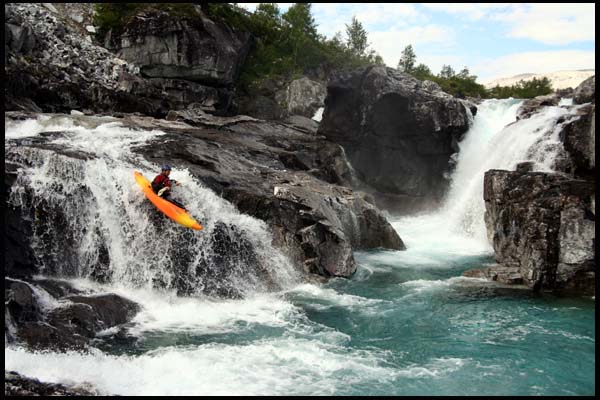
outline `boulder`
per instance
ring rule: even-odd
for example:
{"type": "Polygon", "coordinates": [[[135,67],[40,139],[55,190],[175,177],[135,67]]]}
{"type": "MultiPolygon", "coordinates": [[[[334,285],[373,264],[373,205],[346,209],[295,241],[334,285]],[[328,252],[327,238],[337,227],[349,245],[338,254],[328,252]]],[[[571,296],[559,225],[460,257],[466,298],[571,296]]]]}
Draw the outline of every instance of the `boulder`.
{"type": "Polygon", "coordinates": [[[595,103],[595,76],[592,76],[581,83],[575,90],[573,95],[573,99],[575,104],[581,104],[589,102],[595,103]]]}
{"type": "Polygon", "coordinates": [[[538,96],[534,98],[526,100],[523,102],[517,111],[517,120],[523,119],[529,117],[535,113],[539,112],[542,107],[549,106],[557,106],[560,100],[560,96],[557,94],[546,95],[538,96]]]}
{"type": "Polygon", "coordinates": [[[33,349],[50,349],[55,350],[86,349],[100,331],[129,322],[141,308],[138,304],[112,293],[92,294],[83,294],[65,281],[54,281],[47,279],[38,282],[34,280],[23,281],[5,277],[5,321],[10,322],[5,325],[5,335],[9,341],[23,343],[33,349]],[[53,287],[49,292],[43,288],[53,287]]]}
{"type": "Polygon", "coordinates": [[[352,166],[363,183],[375,190],[374,195],[379,205],[399,211],[416,210],[439,203],[448,186],[448,174],[451,168],[451,157],[458,149],[457,143],[468,129],[470,123],[466,104],[439,90],[437,85],[421,81],[394,69],[381,66],[370,66],[350,72],[337,72],[330,77],[327,89],[326,107],[317,132],[343,147],[352,166]]]}
{"type": "Polygon", "coordinates": [[[565,172],[573,175],[578,178],[589,180],[595,180],[595,103],[582,106],[577,110],[576,117],[564,123],[560,132],[559,137],[563,144],[566,156],[562,163],[557,166],[559,171],[565,172]]]}
{"type": "Polygon", "coordinates": [[[595,182],[576,179],[555,173],[491,170],[486,172],[484,180],[485,219],[489,238],[493,245],[497,261],[501,268],[491,275],[505,275],[504,281],[522,282],[535,290],[560,290],[593,295],[595,288],[595,182]]]}
{"type": "Polygon", "coordinates": [[[280,90],[275,94],[275,98],[279,105],[286,110],[289,115],[297,115],[311,118],[319,108],[324,107],[324,102],[327,92],[326,87],[323,83],[309,79],[307,76],[291,81],[284,90],[280,90]]]}

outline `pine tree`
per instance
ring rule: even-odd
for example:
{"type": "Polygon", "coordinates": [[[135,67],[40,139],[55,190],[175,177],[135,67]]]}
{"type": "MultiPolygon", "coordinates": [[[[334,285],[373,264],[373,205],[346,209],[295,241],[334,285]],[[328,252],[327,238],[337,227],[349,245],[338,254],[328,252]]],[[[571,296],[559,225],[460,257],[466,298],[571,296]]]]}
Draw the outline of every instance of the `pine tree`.
{"type": "Polygon", "coordinates": [[[359,56],[364,56],[367,48],[369,45],[367,41],[367,32],[359,21],[353,15],[352,20],[350,25],[346,24],[347,46],[354,55],[359,56]]]}
{"type": "Polygon", "coordinates": [[[440,77],[449,79],[455,76],[455,72],[451,66],[449,65],[443,65],[443,66],[439,75],[440,77]]]}
{"type": "Polygon", "coordinates": [[[404,72],[409,73],[413,72],[416,61],[416,55],[413,49],[412,45],[408,44],[402,52],[402,55],[399,61],[398,65],[398,69],[404,72]]]}
{"type": "Polygon", "coordinates": [[[311,3],[296,3],[283,14],[282,18],[286,22],[287,34],[287,40],[292,56],[292,63],[294,71],[296,71],[300,63],[298,58],[299,50],[302,49],[304,58],[310,58],[314,46],[313,45],[319,38],[317,33],[315,21],[311,14],[311,3]]]}

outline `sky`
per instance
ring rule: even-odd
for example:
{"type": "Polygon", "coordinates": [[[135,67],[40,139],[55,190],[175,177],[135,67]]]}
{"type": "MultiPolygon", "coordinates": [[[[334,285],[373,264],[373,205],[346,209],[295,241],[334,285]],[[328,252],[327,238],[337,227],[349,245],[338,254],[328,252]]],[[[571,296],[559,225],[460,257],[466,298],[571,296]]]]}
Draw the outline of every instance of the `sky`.
{"type": "MultiPolygon", "coordinates": [[[[396,68],[402,51],[408,44],[412,45],[417,57],[416,63],[425,63],[434,73],[438,74],[445,63],[458,72],[465,66],[476,76],[479,83],[524,73],[543,73],[564,70],[595,69],[595,3],[589,3],[420,3],[312,3],[312,12],[319,33],[329,38],[339,31],[345,39],[346,26],[354,15],[368,32],[370,48],[378,52],[388,66],[396,68]]],[[[237,3],[253,12],[258,3],[237,3]]],[[[277,3],[283,12],[294,3],[277,3]]]]}

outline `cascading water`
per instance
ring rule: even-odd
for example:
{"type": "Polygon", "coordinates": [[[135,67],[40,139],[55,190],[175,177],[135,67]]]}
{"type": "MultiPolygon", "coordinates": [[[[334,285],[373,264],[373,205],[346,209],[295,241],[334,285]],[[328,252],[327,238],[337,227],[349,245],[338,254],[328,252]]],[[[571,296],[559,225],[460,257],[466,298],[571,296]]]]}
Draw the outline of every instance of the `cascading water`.
{"type": "Polygon", "coordinates": [[[412,236],[416,243],[429,242],[435,247],[444,251],[459,252],[463,250],[465,254],[492,251],[487,235],[484,220],[483,181],[484,173],[491,169],[502,169],[513,170],[518,163],[526,161],[534,162],[534,171],[552,171],[555,158],[563,149],[558,137],[562,124],[557,121],[568,115],[574,114],[576,109],[558,106],[548,107],[528,118],[516,121],[517,112],[523,101],[513,99],[499,100],[492,99],[482,102],[469,130],[459,145],[460,150],[456,159],[456,167],[451,177],[451,184],[442,206],[437,212],[421,216],[404,218],[393,223],[403,238],[407,237],[409,250],[412,236]]]}
{"type": "Polygon", "coordinates": [[[245,293],[285,287],[296,280],[295,271],[281,254],[270,246],[269,234],[263,222],[238,213],[235,208],[195,181],[188,171],[174,168],[172,174],[184,186],[174,194],[186,204],[190,212],[202,220],[205,229],[199,233],[184,229],[159,215],[141,193],[133,178],[133,171],[138,169],[151,180],[159,168],[132,154],[130,149],[162,135],[161,131],[139,131],[122,127],[119,122],[89,117],[43,117],[34,122],[30,120],[6,127],[6,157],[26,165],[20,173],[10,196],[11,204],[35,211],[33,247],[41,264],[41,273],[68,277],[91,278],[105,282],[118,282],[136,287],[175,289],[180,293],[193,294],[241,295],[245,293]],[[23,141],[32,141],[40,132],[44,132],[41,146],[28,146],[23,141]]]}

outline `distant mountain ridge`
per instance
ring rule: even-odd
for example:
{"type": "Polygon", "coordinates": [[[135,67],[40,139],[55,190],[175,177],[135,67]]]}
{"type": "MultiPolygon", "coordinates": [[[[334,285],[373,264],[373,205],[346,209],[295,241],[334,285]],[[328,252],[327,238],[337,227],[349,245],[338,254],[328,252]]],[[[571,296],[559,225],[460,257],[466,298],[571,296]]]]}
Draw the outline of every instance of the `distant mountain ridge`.
{"type": "Polygon", "coordinates": [[[489,89],[497,85],[502,86],[511,86],[522,80],[528,81],[537,78],[547,77],[552,83],[553,89],[564,89],[569,87],[574,88],[578,86],[583,81],[591,76],[595,75],[595,69],[584,69],[580,70],[564,70],[546,73],[524,73],[504,78],[500,78],[484,83],[484,86],[489,89]]]}

